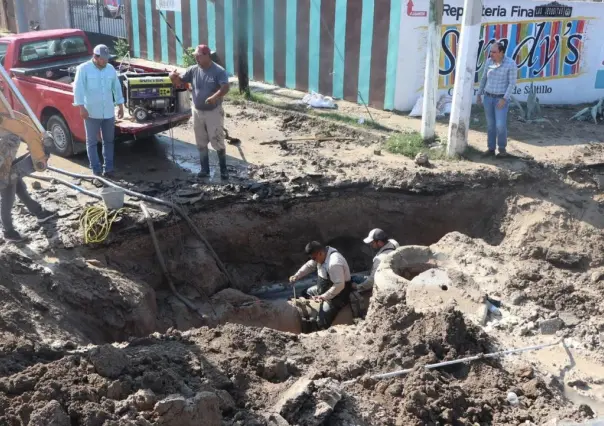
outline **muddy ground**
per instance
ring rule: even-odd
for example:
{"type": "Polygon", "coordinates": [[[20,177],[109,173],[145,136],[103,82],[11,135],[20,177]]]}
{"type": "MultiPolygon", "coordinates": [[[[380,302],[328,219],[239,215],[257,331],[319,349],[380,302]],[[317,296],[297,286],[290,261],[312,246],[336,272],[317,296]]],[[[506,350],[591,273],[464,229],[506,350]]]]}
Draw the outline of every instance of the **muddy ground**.
{"type": "MultiPolygon", "coordinates": [[[[506,160],[484,160],[474,153],[464,160],[434,162],[431,167],[419,167],[412,160],[386,153],[381,144],[390,133],[367,128],[348,127],[299,112],[288,112],[261,105],[226,102],[227,129],[244,143],[227,147],[231,180],[198,181],[199,164],[189,125],[154,139],[120,144],[115,154],[119,182],[130,189],[181,204],[229,270],[230,282],[206,247],[172,209],[149,204],[167,268],[179,292],[194,302],[203,318],[172,295],[157,260],[145,221],[136,207],[121,213],[105,243],[84,245],[79,220],[83,209],[98,202],[64,186],[40,182],[32,196],[59,212],[58,220],[39,226],[20,205],[14,210],[18,229],[32,237],[26,245],[0,245],[0,425],[434,425],[438,424],[483,425],[556,424],[556,420],[582,421],[604,413],[604,303],[603,215],[601,127],[586,123],[566,124],[572,109],[545,110],[559,125],[555,131],[511,121],[512,149],[519,157],[506,160]],[[259,300],[246,293],[286,279],[304,261],[303,244],[316,238],[341,249],[356,272],[371,265],[371,251],[361,242],[371,228],[380,226],[404,245],[430,245],[448,255],[482,291],[503,301],[502,318],[493,318],[483,327],[454,309],[420,314],[405,302],[405,287],[387,300],[374,300],[365,321],[309,335],[299,335],[287,304],[259,300]],[[428,371],[419,366],[485,352],[546,343],[563,338],[567,347],[428,371]],[[263,145],[259,142],[311,135],[340,136],[352,140],[263,145]],[[368,378],[372,374],[418,367],[403,377],[379,381],[368,378]],[[517,406],[507,401],[509,391],[520,397],[517,406]]],[[[392,129],[415,127],[415,120],[373,110],[379,122],[392,129]]],[[[52,166],[86,173],[86,157],[52,158],[52,166]]],[[[485,137],[478,126],[471,136],[471,144],[480,149],[485,137]]],[[[342,102],[340,111],[361,116],[362,111],[342,102]]],[[[88,180],[67,179],[95,191],[88,180]]]]}

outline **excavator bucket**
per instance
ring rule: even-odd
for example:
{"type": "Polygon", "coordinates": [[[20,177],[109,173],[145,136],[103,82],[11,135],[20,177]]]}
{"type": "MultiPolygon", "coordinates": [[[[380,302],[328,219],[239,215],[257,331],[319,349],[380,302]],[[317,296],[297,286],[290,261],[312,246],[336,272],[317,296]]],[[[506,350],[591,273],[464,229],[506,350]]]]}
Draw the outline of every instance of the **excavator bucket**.
{"type": "Polygon", "coordinates": [[[23,176],[35,171],[42,171],[46,170],[49,150],[53,143],[52,136],[43,127],[4,68],[0,65],[0,120],[0,131],[3,135],[0,139],[0,188],[4,187],[17,176],[23,176]],[[16,157],[19,146],[21,140],[28,145],[28,154],[17,159],[16,157]],[[16,110],[13,106],[19,104],[26,113],[16,110]],[[10,94],[11,99],[6,97],[10,94]]]}

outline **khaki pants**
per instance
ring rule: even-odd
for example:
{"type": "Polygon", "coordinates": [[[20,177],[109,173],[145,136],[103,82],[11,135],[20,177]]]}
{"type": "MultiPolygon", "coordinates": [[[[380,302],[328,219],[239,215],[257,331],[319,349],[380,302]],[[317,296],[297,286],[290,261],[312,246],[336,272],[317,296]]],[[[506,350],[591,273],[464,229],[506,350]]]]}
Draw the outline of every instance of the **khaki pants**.
{"type": "Polygon", "coordinates": [[[206,149],[211,142],[212,147],[217,151],[225,149],[224,137],[224,133],[223,129],[224,125],[224,111],[221,105],[210,111],[203,111],[193,108],[193,125],[196,142],[199,149],[206,149]]]}

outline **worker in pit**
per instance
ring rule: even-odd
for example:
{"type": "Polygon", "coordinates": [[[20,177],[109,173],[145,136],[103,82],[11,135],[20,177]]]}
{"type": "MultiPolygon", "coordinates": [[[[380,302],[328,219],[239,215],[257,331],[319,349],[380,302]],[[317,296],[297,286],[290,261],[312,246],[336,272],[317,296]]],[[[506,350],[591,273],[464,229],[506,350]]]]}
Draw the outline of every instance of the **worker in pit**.
{"type": "Polygon", "coordinates": [[[374,282],[374,277],[377,270],[384,257],[398,248],[400,247],[397,241],[389,238],[387,234],[381,229],[377,228],[370,231],[368,236],[363,241],[376,251],[373,261],[372,268],[369,276],[362,276],[356,275],[352,277],[353,285],[353,289],[360,292],[364,292],[373,288],[374,282]]]}
{"type": "Polygon", "coordinates": [[[115,69],[109,62],[110,56],[108,46],[100,44],[93,49],[93,56],[90,61],[85,62],[77,67],[74,83],[74,106],[78,107],[80,115],[84,121],[86,136],[87,153],[93,174],[97,176],[103,175],[108,178],[114,178],[114,144],[116,115],[114,106],[118,106],[117,118],[122,119],[124,115],[122,87],[115,69]],[[100,162],[98,152],[98,137],[100,131],[102,138],[103,167],[100,162]]]}
{"type": "Polygon", "coordinates": [[[210,175],[210,169],[208,144],[211,143],[218,156],[221,179],[228,180],[224,129],[224,111],[222,107],[222,100],[229,90],[228,74],[222,67],[212,61],[210,48],[205,45],[199,45],[193,54],[198,64],[188,68],[182,78],[176,70],[170,74],[170,78],[174,84],[179,85],[183,83],[191,84],[192,88],[193,110],[193,123],[194,133],[200,156],[201,170],[197,177],[204,178],[210,175]]]}
{"type": "Polygon", "coordinates": [[[325,246],[319,242],[313,241],[306,245],[305,250],[310,259],[289,279],[290,283],[294,283],[312,272],[316,268],[318,275],[317,284],[308,289],[302,296],[309,297],[321,302],[319,313],[319,327],[325,329],[330,326],[340,310],[350,302],[350,294],[352,290],[352,284],[350,270],[346,259],[333,247],[325,246]]]}

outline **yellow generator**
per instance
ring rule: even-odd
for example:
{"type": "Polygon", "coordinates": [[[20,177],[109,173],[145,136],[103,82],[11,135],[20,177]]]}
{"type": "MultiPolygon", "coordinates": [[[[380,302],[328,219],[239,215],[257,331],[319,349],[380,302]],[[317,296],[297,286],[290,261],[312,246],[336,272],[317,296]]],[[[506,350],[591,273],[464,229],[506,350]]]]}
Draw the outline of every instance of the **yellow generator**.
{"type": "Polygon", "coordinates": [[[165,115],[176,112],[176,91],[168,73],[146,73],[132,74],[126,73],[124,76],[124,85],[126,101],[125,106],[138,123],[142,123],[159,115],[165,115]]]}

